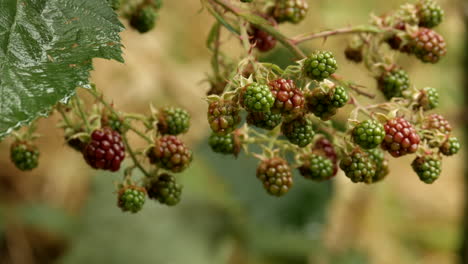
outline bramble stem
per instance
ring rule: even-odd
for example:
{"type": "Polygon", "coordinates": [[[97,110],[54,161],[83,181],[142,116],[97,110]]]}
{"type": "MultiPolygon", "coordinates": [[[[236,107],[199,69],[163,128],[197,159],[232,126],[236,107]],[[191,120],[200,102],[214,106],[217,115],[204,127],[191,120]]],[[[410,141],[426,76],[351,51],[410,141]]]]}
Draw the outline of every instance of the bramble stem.
{"type": "Polygon", "coordinates": [[[347,27],[339,29],[325,31],[313,33],[310,33],[299,35],[290,39],[293,44],[298,44],[307,41],[319,38],[325,38],[330,36],[347,34],[366,33],[380,33],[383,31],[382,30],[376,27],[367,25],[362,25],[358,26],[352,27],[347,27]]]}
{"type": "Polygon", "coordinates": [[[125,144],[126,150],[129,154],[135,166],[147,177],[151,177],[151,176],[144,168],[140,163],[137,158],[133,150],[128,142],[126,135],[125,134],[121,136],[124,144],[125,144]]]}
{"type": "Polygon", "coordinates": [[[82,108],[80,100],[77,96],[73,99],[72,99],[75,104],[76,108],[78,111],[78,113],[82,119],[86,128],[87,132],[90,132],[91,130],[89,122],[82,108]]]}

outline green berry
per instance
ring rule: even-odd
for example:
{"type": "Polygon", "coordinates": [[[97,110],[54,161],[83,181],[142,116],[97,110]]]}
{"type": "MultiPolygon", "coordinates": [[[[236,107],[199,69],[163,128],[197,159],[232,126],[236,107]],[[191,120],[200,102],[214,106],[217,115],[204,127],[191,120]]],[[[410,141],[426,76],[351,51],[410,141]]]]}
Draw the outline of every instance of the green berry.
{"type": "Polygon", "coordinates": [[[209,142],[208,142],[212,150],[217,153],[225,154],[229,154],[237,156],[240,150],[240,146],[239,145],[237,141],[236,143],[236,137],[233,133],[225,135],[218,135],[214,133],[213,132],[209,138],[209,142]]]}
{"type": "Polygon", "coordinates": [[[247,114],[246,120],[249,125],[252,125],[263,129],[270,130],[271,130],[278,126],[282,121],[282,116],[280,113],[264,112],[251,112],[247,114]]]}
{"type": "Polygon", "coordinates": [[[190,116],[186,110],[179,108],[172,107],[168,107],[161,110],[160,112],[158,126],[158,130],[161,134],[165,134],[176,135],[187,132],[189,128],[190,124],[190,116]]]}
{"type": "Polygon", "coordinates": [[[355,149],[352,153],[343,157],[340,163],[340,168],[344,171],[346,176],[351,179],[352,182],[357,182],[372,183],[374,177],[376,173],[376,166],[368,154],[359,149],[355,149]]]}
{"type": "Polygon", "coordinates": [[[290,22],[296,24],[304,19],[308,10],[308,5],[306,0],[277,0],[273,11],[273,15],[276,20],[280,23],[285,22],[290,22]]]}
{"type": "Polygon", "coordinates": [[[409,78],[408,74],[402,69],[395,66],[392,70],[386,71],[382,74],[378,80],[378,87],[383,93],[386,99],[389,100],[394,97],[403,97],[403,92],[408,89],[410,85],[409,78]]]}
{"type": "Polygon", "coordinates": [[[153,29],[155,25],[157,17],[158,16],[156,12],[153,7],[149,6],[145,6],[140,9],[136,10],[134,14],[131,16],[130,21],[130,25],[135,29],[141,33],[145,33],[153,29]]]}
{"type": "Polygon", "coordinates": [[[333,164],[331,160],[325,156],[320,155],[312,153],[308,155],[303,157],[302,158],[302,164],[299,168],[301,175],[308,179],[317,181],[321,181],[329,179],[333,176],[334,168],[333,164]]]}
{"type": "Polygon", "coordinates": [[[40,153],[37,147],[26,142],[22,142],[16,141],[18,142],[13,143],[10,150],[10,156],[11,160],[15,165],[19,169],[23,171],[28,171],[33,169],[37,167],[40,153]]]}
{"type": "Polygon", "coordinates": [[[247,111],[252,112],[269,112],[275,101],[274,97],[267,84],[252,83],[243,88],[241,95],[241,104],[247,111]]]}
{"type": "Polygon", "coordinates": [[[270,195],[277,196],[281,196],[285,194],[289,191],[292,186],[293,182],[291,169],[288,163],[284,159],[277,157],[272,158],[261,161],[257,168],[256,176],[263,184],[264,188],[270,195]]]}
{"type": "Polygon", "coordinates": [[[461,147],[461,145],[457,137],[451,137],[443,143],[439,149],[442,154],[447,156],[451,156],[457,154],[461,147]]]}
{"type": "Polygon", "coordinates": [[[438,91],[434,88],[430,87],[426,87],[420,90],[420,94],[418,97],[418,106],[424,108],[422,109],[426,111],[431,110],[437,108],[439,104],[439,95],[438,91]]]}
{"type": "Polygon", "coordinates": [[[385,156],[384,152],[380,149],[378,148],[374,148],[376,149],[367,150],[366,152],[371,160],[376,166],[376,172],[371,181],[373,183],[380,181],[386,177],[388,175],[389,171],[389,166],[388,161],[385,157],[385,156]]]}
{"type": "Polygon", "coordinates": [[[333,107],[338,108],[340,108],[346,105],[349,100],[349,96],[346,90],[343,86],[335,86],[333,92],[333,96],[331,97],[331,101],[330,103],[333,107]]]}
{"type": "Polygon", "coordinates": [[[336,114],[337,108],[333,106],[332,102],[333,94],[329,91],[327,91],[317,86],[312,92],[306,94],[306,103],[307,109],[315,115],[323,120],[327,120],[336,114]]]}
{"type": "Polygon", "coordinates": [[[303,71],[305,75],[314,80],[321,81],[327,78],[337,70],[337,63],[332,53],[328,51],[316,51],[309,56],[304,62],[303,71]]]}
{"type": "Polygon", "coordinates": [[[241,118],[239,114],[239,106],[235,102],[228,100],[221,100],[215,101],[209,104],[207,116],[209,124],[213,132],[221,135],[225,135],[231,133],[238,126],[241,121],[241,118]]]}
{"type": "Polygon", "coordinates": [[[435,27],[441,23],[443,21],[444,17],[444,12],[440,5],[434,1],[432,0],[423,0],[416,5],[416,6],[418,10],[417,15],[419,19],[419,26],[422,27],[431,28],[435,27]]]}
{"type": "Polygon", "coordinates": [[[427,155],[428,156],[424,156],[418,157],[413,161],[411,165],[413,169],[417,174],[419,176],[420,180],[426,183],[430,184],[437,180],[440,175],[441,171],[441,161],[433,156],[427,155]]]}
{"type": "Polygon", "coordinates": [[[373,119],[369,119],[362,122],[355,126],[352,132],[353,139],[355,143],[365,149],[371,149],[375,148],[381,144],[384,139],[385,135],[385,131],[383,125],[373,119]]]}
{"type": "Polygon", "coordinates": [[[118,194],[118,206],[125,212],[129,211],[130,212],[135,213],[141,210],[145,202],[145,200],[146,192],[144,188],[142,188],[135,186],[129,186],[121,189],[118,194]]]}
{"type": "Polygon", "coordinates": [[[151,199],[156,200],[163,204],[170,206],[174,206],[180,202],[183,186],[177,183],[176,177],[170,174],[162,173],[157,179],[153,179],[148,182],[146,187],[148,192],[148,197],[151,199]]]}
{"type": "Polygon", "coordinates": [[[295,119],[289,121],[285,121],[282,123],[281,130],[283,134],[291,143],[299,146],[300,147],[304,147],[308,145],[312,140],[315,134],[311,120],[302,116],[295,119]]]}

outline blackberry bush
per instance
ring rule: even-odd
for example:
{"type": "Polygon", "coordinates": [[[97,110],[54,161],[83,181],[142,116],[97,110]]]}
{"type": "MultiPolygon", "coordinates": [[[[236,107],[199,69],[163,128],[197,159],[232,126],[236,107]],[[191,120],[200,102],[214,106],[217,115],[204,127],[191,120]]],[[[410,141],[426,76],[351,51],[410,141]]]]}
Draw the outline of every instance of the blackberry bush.
{"type": "Polygon", "coordinates": [[[114,172],[119,170],[121,163],[125,157],[125,148],[121,135],[117,132],[108,127],[103,128],[94,130],[91,134],[91,139],[90,141],[83,150],[83,156],[86,161],[92,168],[97,169],[108,170],[114,172]]]}
{"type": "Polygon", "coordinates": [[[38,167],[39,161],[39,157],[40,153],[37,147],[27,142],[16,141],[11,145],[10,152],[10,159],[19,170],[25,171],[29,171],[34,169],[38,167]]]}
{"type": "Polygon", "coordinates": [[[263,183],[264,188],[270,195],[277,196],[282,196],[288,192],[291,188],[293,184],[292,174],[291,169],[288,163],[282,158],[274,157],[274,158],[262,160],[258,166],[256,174],[258,179],[263,183]]]}
{"type": "Polygon", "coordinates": [[[419,177],[421,181],[426,182],[424,183],[430,184],[432,183],[439,178],[441,171],[441,161],[437,158],[430,155],[424,155],[426,156],[421,156],[414,159],[411,165],[413,169],[419,177]]]}
{"type": "Polygon", "coordinates": [[[290,121],[286,121],[282,123],[281,130],[283,134],[291,143],[296,145],[300,147],[304,147],[308,145],[312,140],[316,132],[313,129],[312,122],[306,117],[301,117],[296,118],[290,121]]]}
{"type": "Polygon", "coordinates": [[[337,62],[334,57],[332,53],[328,51],[316,51],[309,56],[304,62],[303,71],[306,76],[314,80],[321,81],[327,78],[337,70],[337,62]]]}
{"type": "Polygon", "coordinates": [[[163,134],[176,135],[184,133],[188,131],[190,124],[190,116],[186,110],[180,108],[172,107],[167,107],[162,109],[161,110],[158,119],[158,131],[163,134]]]}
{"type": "Polygon", "coordinates": [[[169,205],[167,206],[172,206],[176,205],[180,202],[183,186],[179,184],[174,176],[169,174],[164,173],[159,175],[156,179],[150,179],[146,186],[147,192],[150,199],[156,200],[162,204],[169,205]]]}
{"type": "Polygon", "coordinates": [[[385,135],[385,131],[383,125],[376,121],[371,119],[362,122],[355,126],[352,132],[354,142],[360,146],[365,149],[371,149],[375,148],[381,144],[384,139],[385,135]]]}

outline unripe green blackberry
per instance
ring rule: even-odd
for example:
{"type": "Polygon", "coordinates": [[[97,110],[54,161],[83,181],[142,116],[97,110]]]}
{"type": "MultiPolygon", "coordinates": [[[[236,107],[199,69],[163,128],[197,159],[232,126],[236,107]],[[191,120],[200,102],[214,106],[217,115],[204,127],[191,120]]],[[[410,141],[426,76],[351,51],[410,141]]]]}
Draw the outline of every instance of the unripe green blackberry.
{"type": "Polygon", "coordinates": [[[434,109],[438,106],[439,102],[439,94],[435,88],[430,87],[426,87],[422,89],[421,89],[417,99],[418,103],[418,107],[421,107],[426,111],[434,109]]]}
{"type": "Polygon", "coordinates": [[[360,146],[365,149],[371,149],[375,148],[381,144],[385,136],[385,131],[383,125],[373,119],[369,119],[362,122],[355,126],[352,132],[354,142],[360,146]]]}
{"type": "Polygon", "coordinates": [[[308,10],[308,3],[304,0],[277,0],[273,12],[273,16],[279,23],[286,22],[290,22],[296,24],[304,19],[308,10]]]}
{"type": "Polygon", "coordinates": [[[16,141],[11,145],[10,152],[10,156],[11,160],[19,170],[25,171],[29,171],[37,167],[40,153],[37,147],[29,143],[20,141],[16,141]]]}
{"type": "Polygon", "coordinates": [[[355,149],[352,153],[343,157],[340,163],[340,168],[344,171],[346,176],[356,183],[357,182],[372,183],[374,177],[376,173],[376,166],[368,154],[359,149],[355,149]]]}
{"type": "Polygon", "coordinates": [[[300,147],[304,147],[308,145],[312,140],[315,134],[311,120],[305,117],[301,116],[292,120],[283,122],[281,128],[283,134],[291,143],[299,146],[300,147]]]}
{"type": "MultiPolygon", "coordinates": [[[[107,115],[107,120],[103,121],[101,121],[102,126],[107,126],[109,127],[120,134],[122,134],[127,130],[125,126],[124,125],[123,120],[122,120],[117,116],[112,114],[108,116],[107,115]]],[[[103,117],[102,119],[104,119],[103,117]]]]}
{"type": "Polygon", "coordinates": [[[326,157],[332,161],[333,167],[333,175],[334,177],[337,173],[338,169],[338,156],[335,150],[335,148],[332,142],[330,142],[327,138],[323,137],[322,137],[317,140],[316,140],[312,149],[313,152],[326,157]]]}
{"type": "Polygon", "coordinates": [[[130,20],[130,26],[135,29],[141,33],[145,33],[153,29],[155,25],[158,16],[156,12],[153,7],[149,6],[145,6],[140,9],[137,9],[131,17],[130,20]]]}
{"type": "Polygon", "coordinates": [[[375,148],[375,149],[368,150],[366,151],[368,155],[371,160],[376,166],[376,172],[374,176],[372,178],[372,183],[374,183],[382,180],[383,179],[388,175],[389,171],[389,166],[388,161],[385,157],[385,156],[384,152],[380,149],[379,148],[375,148]]]}
{"type": "Polygon", "coordinates": [[[409,88],[410,84],[409,77],[407,73],[402,69],[398,67],[394,67],[390,70],[386,71],[382,74],[378,80],[378,87],[383,93],[386,99],[389,100],[394,97],[403,97],[403,92],[409,88]]]}
{"type": "Polygon", "coordinates": [[[323,120],[327,120],[336,114],[337,108],[333,106],[332,101],[333,95],[330,91],[326,91],[320,87],[316,87],[312,92],[306,94],[305,99],[306,97],[306,103],[307,109],[315,115],[323,120]]]}
{"type": "Polygon", "coordinates": [[[270,195],[281,196],[285,194],[289,191],[292,186],[293,182],[291,169],[288,163],[283,158],[275,157],[270,159],[262,160],[258,166],[257,169],[256,175],[259,180],[262,181],[264,188],[270,195]]]}
{"type": "Polygon", "coordinates": [[[146,188],[148,193],[148,197],[151,199],[156,200],[163,204],[170,206],[174,206],[180,202],[183,186],[177,182],[176,177],[169,174],[163,173],[158,176],[157,179],[152,179],[146,184],[146,188]]]}
{"type": "Polygon", "coordinates": [[[316,51],[309,56],[304,62],[303,71],[305,75],[314,80],[321,81],[327,78],[337,70],[337,63],[332,53],[328,51],[316,51]]]}
{"type": "Polygon", "coordinates": [[[126,212],[128,211],[132,213],[135,213],[141,210],[145,202],[146,193],[145,189],[140,187],[134,186],[126,186],[119,190],[118,195],[118,206],[122,211],[126,212]]]}
{"type": "Polygon", "coordinates": [[[241,97],[240,101],[242,106],[249,112],[269,112],[275,101],[275,99],[269,88],[266,84],[255,83],[251,83],[245,86],[241,92],[241,97]]]}
{"type": "Polygon", "coordinates": [[[444,16],[444,12],[440,5],[434,1],[432,0],[424,0],[419,2],[416,6],[417,10],[417,15],[419,19],[419,26],[422,27],[431,28],[435,27],[440,24],[443,20],[444,16]]]}
{"type": "Polygon", "coordinates": [[[249,125],[252,125],[263,129],[270,130],[271,130],[278,126],[282,121],[282,116],[280,113],[264,112],[251,112],[247,114],[246,120],[249,125]]]}
{"type": "Polygon", "coordinates": [[[457,154],[461,147],[461,145],[457,137],[450,137],[441,145],[439,149],[442,154],[447,156],[451,156],[457,154]]]}
{"type": "Polygon", "coordinates": [[[441,161],[437,158],[430,155],[426,155],[426,156],[417,157],[413,161],[411,165],[413,169],[417,174],[419,176],[420,180],[428,184],[430,184],[437,180],[440,175],[441,171],[441,161]]]}
{"type": "Polygon", "coordinates": [[[270,82],[269,86],[272,93],[275,98],[275,102],[273,108],[271,109],[273,112],[277,112],[285,114],[296,113],[301,112],[304,107],[305,101],[304,96],[301,90],[297,88],[293,80],[280,78],[270,82]]]}
{"type": "Polygon", "coordinates": [[[225,135],[230,133],[235,130],[241,121],[241,118],[239,114],[239,106],[234,102],[230,100],[221,100],[215,101],[209,104],[207,116],[209,124],[213,132],[220,135],[225,135]]]}
{"type": "Polygon", "coordinates": [[[233,133],[225,135],[218,135],[214,133],[213,132],[209,138],[209,142],[208,142],[212,150],[217,153],[225,154],[229,154],[237,156],[240,150],[240,145],[237,139],[236,140],[236,135],[233,133]]]}
{"type": "Polygon", "coordinates": [[[187,111],[181,108],[171,107],[168,107],[161,109],[158,118],[158,130],[161,134],[165,134],[176,135],[187,132],[189,128],[190,124],[190,116],[187,111]]]}
{"type": "Polygon", "coordinates": [[[357,47],[357,48],[349,46],[348,45],[344,52],[346,58],[351,61],[358,63],[362,62],[363,58],[363,54],[362,47],[357,47]]]}
{"type": "Polygon", "coordinates": [[[349,100],[349,96],[345,88],[342,86],[336,85],[333,90],[333,94],[330,102],[333,107],[340,108],[346,105],[349,100]]]}
{"type": "Polygon", "coordinates": [[[437,63],[441,57],[445,56],[447,50],[445,41],[443,37],[433,30],[426,28],[421,27],[412,37],[412,39],[409,45],[411,48],[411,52],[420,60],[425,63],[437,63]]]}
{"type": "Polygon", "coordinates": [[[299,168],[301,175],[307,179],[318,181],[322,181],[330,179],[333,176],[334,168],[332,161],[328,157],[316,154],[312,153],[301,158],[303,164],[299,168]]]}
{"type": "Polygon", "coordinates": [[[166,135],[156,140],[154,148],[151,148],[147,154],[151,163],[159,165],[162,168],[169,170],[173,172],[180,172],[186,169],[190,164],[192,160],[192,151],[186,147],[184,143],[179,139],[175,136],[171,135],[166,135]]]}

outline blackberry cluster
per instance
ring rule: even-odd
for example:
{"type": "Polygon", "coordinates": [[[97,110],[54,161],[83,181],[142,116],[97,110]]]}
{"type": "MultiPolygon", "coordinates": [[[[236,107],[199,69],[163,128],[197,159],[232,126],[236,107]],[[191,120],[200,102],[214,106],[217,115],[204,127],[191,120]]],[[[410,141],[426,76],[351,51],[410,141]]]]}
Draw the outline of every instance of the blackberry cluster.
{"type": "Polygon", "coordinates": [[[295,81],[281,78],[270,82],[269,85],[271,91],[275,99],[275,102],[272,108],[272,111],[286,114],[293,113],[297,113],[301,111],[304,107],[305,101],[304,96],[301,90],[296,87],[294,82],[295,81]]]}
{"type": "Polygon", "coordinates": [[[252,83],[244,87],[241,93],[241,104],[247,111],[252,112],[269,112],[275,101],[275,99],[268,86],[268,85],[257,83],[252,83]]]}
{"type": "Polygon", "coordinates": [[[412,164],[411,164],[413,169],[419,177],[421,181],[426,182],[424,183],[430,184],[437,180],[440,175],[441,171],[441,163],[440,159],[437,158],[430,155],[424,155],[426,156],[417,157],[417,158],[413,160],[412,164]]]}
{"type": "Polygon", "coordinates": [[[249,125],[252,125],[263,129],[270,130],[271,130],[278,126],[282,121],[282,116],[280,113],[266,112],[251,112],[247,114],[246,120],[249,125]]]}
{"type": "Polygon", "coordinates": [[[398,67],[394,67],[390,70],[386,71],[382,74],[378,80],[378,87],[383,93],[386,99],[389,100],[394,97],[403,97],[403,92],[408,89],[410,85],[409,78],[408,74],[402,69],[398,67]]]}
{"type": "Polygon", "coordinates": [[[376,166],[368,154],[359,149],[356,149],[348,155],[344,156],[340,163],[340,167],[344,172],[347,177],[351,179],[351,181],[356,183],[358,182],[371,183],[373,182],[373,178],[376,174],[376,166]]]}
{"type": "Polygon", "coordinates": [[[457,154],[461,147],[461,145],[457,137],[450,137],[441,145],[439,149],[442,154],[447,156],[451,156],[457,154]]]}
{"type": "Polygon", "coordinates": [[[419,28],[418,32],[413,36],[410,44],[411,48],[411,52],[415,54],[418,59],[425,63],[437,63],[447,52],[446,48],[446,44],[444,38],[436,32],[430,29],[426,28],[419,28]]]}
{"type": "Polygon", "coordinates": [[[420,138],[415,129],[410,123],[403,118],[399,117],[387,121],[384,127],[386,135],[381,145],[383,149],[388,151],[393,157],[399,157],[408,154],[416,152],[419,146],[420,138]]]}
{"type": "Polygon", "coordinates": [[[432,0],[423,0],[416,5],[418,12],[417,10],[417,15],[419,19],[419,26],[422,27],[431,28],[435,27],[440,24],[443,20],[444,16],[444,12],[440,6],[439,4],[432,0]]]}
{"type": "Polygon", "coordinates": [[[308,145],[312,140],[315,134],[311,120],[306,117],[300,116],[300,117],[293,119],[289,121],[285,121],[282,123],[281,130],[283,134],[291,143],[299,146],[300,147],[304,147],[308,145]]]}
{"type": "Polygon", "coordinates": [[[187,148],[183,142],[175,136],[171,135],[166,135],[161,137],[155,142],[155,146],[149,150],[148,155],[151,163],[157,164],[162,168],[169,170],[173,172],[180,172],[186,169],[189,165],[192,160],[192,154],[191,150],[187,148]]]}
{"type": "Polygon", "coordinates": [[[124,187],[119,191],[118,196],[118,206],[122,211],[126,212],[128,211],[132,213],[135,213],[141,210],[145,202],[146,192],[145,188],[141,188],[136,186],[126,186],[128,187],[124,187]]]}
{"type": "Polygon", "coordinates": [[[11,145],[10,152],[10,158],[11,160],[19,170],[25,171],[29,171],[34,169],[38,166],[40,153],[37,147],[29,143],[20,141],[17,141],[11,145]]]}
{"type": "Polygon", "coordinates": [[[273,12],[273,16],[279,23],[286,22],[290,22],[296,24],[304,19],[308,10],[308,3],[304,0],[277,0],[273,12]]]}
{"type": "Polygon", "coordinates": [[[148,193],[148,197],[151,199],[156,200],[163,204],[170,206],[176,205],[180,202],[183,186],[179,184],[174,176],[169,174],[164,173],[159,175],[156,179],[152,179],[147,183],[146,188],[148,193]]]}
{"type": "Polygon", "coordinates": [[[309,154],[309,155],[302,157],[302,164],[299,168],[301,175],[308,179],[317,181],[321,181],[330,179],[333,175],[334,171],[334,167],[331,159],[325,156],[320,155],[313,153],[309,154]]]}
{"type": "Polygon", "coordinates": [[[373,119],[369,119],[362,122],[355,126],[352,132],[354,142],[360,146],[365,149],[371,149],[375,148],[381,144],[385,136],[385,131],[383,125],[373,119]]]}
{"type": "Polygon", "coordinates": [[[82,152],[84,158],[91,167],[95,169],[99,169],[108,170],[114,172],[119,170],[121,163],[125,157],[125,147],[122,141],[121,135],[117,132],[108,127],[103,128],[94,130],[91,135],[91,140],[85,147],[82,152]]]}
{"type": "Polygon", "coordinates": [[[309,56],[304,62],[303,69],[304,74],[310,78],[317,81],[321,81],[327,78],[337,70],[337,63],[332,53],[328,51],[316,51],[309,56]]]}
{"type": "Polygon", "coordinates": [[[241,121],[241,118],[239,114],[239,109],[238,105],[234,102],[230,100],[218,100],[220,101],[215,101],[209,104],[207,116],[209,124],[213,132],[220,135],[225,135],[230,133],[235,130],[241,121]]]}
{"type": "Polygon", "coordinates": [[[176,135],[184,133],[188,131],[190,124],[190,116],[186,110],[180,108],[172,107],[167,107],[162,109],[161,108],[158,118],[158,131],[162,134],[176,135]]]}
{"type": "Polygon", "coordinates": [[[214,133],[213,132],[209,138],[209,144],[212,150],[217,153],[225,154],[229,154],[237,156],[240,150],[240,144],[236,138],[236,135],[233,133],[225,135],[218,135],[214,133]]]}
{"type": "Polygon", "coordinates": [[[288,192],[292,186],[293,182],[291,169],[288,163],[283,159],[278,157],[274,157],[274,158],[263,160],[260,163],[257,168],[256,176],[263,184],[264,188],[270,195],[277,196],[282,196],[288,192]]]}
{"type": "Polygon", "coordinates": [[[418,98],[417,97],[418,103],[418,107],[422,107],[425,111],[431,110],[437,108],[439,103],[439,94],[435,88],[430,87],[426,87],[422,89],[421,88],[418,98]]]}
{"type": "Polygon", "coordinates": [[[389,166],[388,161],[385,157],[385,155],[383,151],[378,148],[373,149],[369,150],[366,151],[371,161],[375,164],[376,168],[376,172],[371,181],[373,183],[380,181],[386,177],[388,175],[389,171],[389,166]]]}
{"type": "Polygon", "coordinates": [[[314,153],[325,156],[332,161],[333,167],[333,173],[332,177],[336,175],[338,170],[338,158],[337,154],[333,145],[327,138],[323,137],[320,137],[314,144],[312,151],[314,153]]]}

